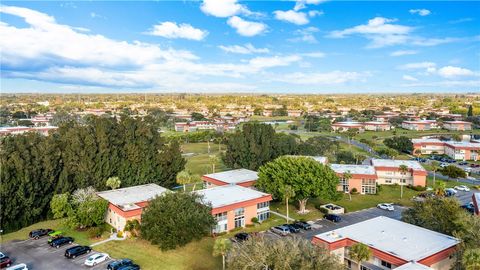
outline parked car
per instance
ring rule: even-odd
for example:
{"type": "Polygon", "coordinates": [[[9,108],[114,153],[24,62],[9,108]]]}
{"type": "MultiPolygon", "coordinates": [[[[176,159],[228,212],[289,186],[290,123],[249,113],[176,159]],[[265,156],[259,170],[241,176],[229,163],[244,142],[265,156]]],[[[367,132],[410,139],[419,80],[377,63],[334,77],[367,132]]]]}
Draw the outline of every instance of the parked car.
{"type": "Polygon", "coordinates": [[[48,243],[51,243],[53,240],[63,237],[62,232],[60,231],[56,231],[52,232],[48,234],[49,236],[48,243]]]}
{"type": "Polygon", "coordinates": [[[295,223],[293,224],[297,226],[304,230],[311,230],[312,228],[310,224],[306,222],[302,221],[298,221],[294,222],[295,223]]]}
{"type": "Polygon", "coordinates": [[[1,252],[0,253],[0,259],[6,257],[6,255],[1,252]]]}
{"type": "Polygon", "coordinates": [[[445,196],[448,197],[454,196],[456,193],[457,192],[453,189],[449,188],[450,189],[446,189],[444,192],[445,196]]]}
{"type": "Polygon", "coordinates": [[[298,233],[300,232],[300,228],[297,227],[292,224],[283,224],[282,226],[286,227],[288,228],[290,233],[298,233]]]}
{"type": "Polygon", "coordinates": [[[28,270],[28,268],[26,264],[22,263],[20,264],[18,264],[7,268],[6,270],[28,270]]]}
{"type": "Polygon", "coordinates": [[[3,268],[8,267],[12,264],[12,260],[7,256],[5,256],[0,259],[0,268],[3,268]]]}
{"type": "Polygon", "coordinates": [[[109,258],[109,255],[105,253],[97,253],[90,256],[85,260],[84,264],[87,266],[94,266],[105,261],[109,258]]]}
{"type": "Polygon", "coordinates": [[[382,204],[378,204],[377,207],[378,208],[385,210],[392,211],[394,211],[395,210],[393,204],[389,203],[380,203],[382,204]]]}
{"type": "Polygon", "coordinates": [[[126,266],[133,265],[133,264],[132,260],[128,259],[122,259],[111,262],[107,265],[107,269],[110,270],[117,270],[121,268],[122,267],[126,266]]]}
{"type": "Polygon", "coordinates": [[[88,246],[76,246],[74,247],[68,248],[65,252],[65,257],[70,258],[75,258],[78,256],[85,254],[90,253],[92,249],[88,246]]]}
{"type": "Polygon", "coordinates": [[[271,229],[273,232],[278,234],[284,236],[288,235],[290,232],[289,228],[284,226],[274,226],[276,227],[272,227],[271,229]]]}
{"type": "Polygon", "coordinates": [[[242,242],[247,240],[251,237],[250,236],[249,234],[245,232],[243,232],[235,234],[234,239],[234,241],[238,242],[242,242]]]}
{"type": "Polygon", "coordinates": [[[449,164],[443,163],[441,163],[440,166],[441,168],[445,168],[445,167],[449,166],[449,164]]]}
{"type": "Polygon", "coordinates": [[[341,217],[338,215],[332,214],[328,214],[324,216],[325,219],[333,222],[339,222],[341,221],[341,217]]]}
{"type": "Polygon", "coordinates": [[[140,270],[140,266],[136,264],[130,264],[132,265],[123,266],[117,269],[120,270],[140,270]]]}
{"type": "Polygon", "coordinates": [[[463,162],[459,162],[458,165],[465,166],[463,165],[468,165],[468,162],[462,161],[463,162]]]}
{"type": "Polygon", "coordinates": [[[474,209],[473,203],[471,202],[469,203],[468,203],[464,205],[460,206],[464,209],[472,214],[473,214],[475,210],[474,209]]]}
{"type": "Polygon", "coordinates": [[[452,194],[454,194],[458,193],[456,192],[458,191],[453,188],[448,188],[444,190],[454,193],[452,194]]]}
{"type": "Polygon", "coordinates": [[[50,245],[53,247],[58,248],[66,244],[70,244],[73,243],[74,239],[71,237],[61,237],[59,238],[54,240],[50,242],[50,245]]]}
{"type": "Polygon", "coordinates": [[[469,189],[468,187],[464,185],[459,185],[461,186],[455,186],[454,189],[462,191],[470,191],[470,187],[469,189]]]}
{"type": "Polygon", "coordinates": [[[54,230],[50,229],[36,229],[38,230],[34,230],[29,233],[29,237],[36,240],[44,236],[46,236],[54,230]]]}

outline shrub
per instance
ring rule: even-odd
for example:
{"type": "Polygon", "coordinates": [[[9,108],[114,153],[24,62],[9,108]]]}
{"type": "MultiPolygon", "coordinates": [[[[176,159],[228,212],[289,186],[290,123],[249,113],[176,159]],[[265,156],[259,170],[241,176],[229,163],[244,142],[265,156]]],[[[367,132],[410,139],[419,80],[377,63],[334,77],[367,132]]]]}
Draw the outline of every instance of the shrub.
{"type": "Polygon", "coordinates": [[[424,187],[420,185],[415,186],[411,185],[408,185],[407,187],[413,190],[418,191],[426,191],[426,187],[424,187]]]}
{"type": "Polygon", "coordinates": [[[96,227],[92,227],[88,229],[87,233],[89,238],[100,238],[104,231],[104,227],[102,226],[98,226],[96,227]]]}
{"type": "Polygon", "coordinates": [[[255,224],[249,224],[245,225],[247,228],[250,228],[255,226],[255,224]]]}
{"type": "Polygon", "coordinates": [[[358,190],[355,188],[351,188],[353,189],[349,192],[352,194],[358,194],[358,190]]]}
{"type": "Polygon", "coordinates": [[[324,214],[328,214],[328,209],[323,208],[321,203],[319,203],[315,205],[315,208],[319,210],[320,212],[324,214]]]}
{"type": "Polygon", "coordinates": [[[123,238],[123,232],[122,231],[118,231],[117,233],[117,237],[122,238],[123,238]]]}
{"type": "Polygon", "coordinates": [[[257,217],[253,217],[251,220],[252,223],[259,223],[259,221],[257,217]]]}

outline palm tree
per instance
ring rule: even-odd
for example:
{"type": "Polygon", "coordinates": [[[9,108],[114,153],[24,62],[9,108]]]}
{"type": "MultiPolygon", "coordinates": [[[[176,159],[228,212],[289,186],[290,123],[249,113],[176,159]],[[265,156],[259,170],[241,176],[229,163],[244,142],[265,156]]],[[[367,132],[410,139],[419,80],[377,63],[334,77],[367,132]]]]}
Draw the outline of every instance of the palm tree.
{"type": "Polygon", "coordinates": [[[352,175],[349,170],[342,174],[344,175],[342,177],[347,184],[349,188],[348,189],[347,191],[349,195],[349,199],[350,201],[352,200],[351,195],[349,184],[350,179],[352,178],[352,175]]]}
{"type": "Polygon", "coordinates": [[[215,168],[216,164],[220,161],[217,155],[210,155],[209,157],[209,161],[212,167],[212,173],[215,173],[215,168]]]}
{"type": "Polygon", "coordinates": [[[400,165],[399,167],[399,171],[401,174],[401,180],[400,184],[401,188],[401,198],[403,198],[403,186],[405,179],[405,175],[408,171],[409,170],[407,166],[405,165],[400,165]]]}
{"type": "Polygon", "coordinates": [[[439,162],[437,161],[432,161],[430,165],[431,165],[431,169],[433,173],[433,186],[435,186],[436,176],[436,171],[440,168],[439,166],[439,162]]]}
{"type": "Polygon", "coordinates": [[[293,188],[289,185],[285,185],[283,188],[283,197],[286,203],[286,209],[287,219],[287,223],[289,223],[289,205],[288,203],[289,199],[294,197],[295,196],[295,192],[293,188]]]}
{"type": "Polygon", "coordinates": [[[201,177],[199,176],[201,175],[195,174],[193,175],[191,175],[191,183],[195,184],[193,186],[192,192],[193,191],[195,191],[196,187],[196,185],[197,183],[202,181],[201,177]]]}
{"type": "Polygon", "coordinates": [[[442,197],[446,194],[445,193],[446,186],[445,182],[439,182],[435,187],[434,191],[435,195],[442,197]]]}
{"type": "Polygon", "coordinates": [[[231,241],[229,239],[225,238],[217,238],[214,244],[213,251],[213,256],[222,256],[222,262],[223,268],[221,269],[225,270],[225,256],[227,252],[231,249],[232,245],[231,241]]]}
{"type": "Polygon", "coordinates": [[[350,247],[349,253],[349,257],[353,260],[357,262],[357,266],[359,270],[361,269],[361,263],[364,261],[368,261],[372,255],[371,251],[368,246],[362,243],[356,243],[350,247]]]}
{"type": "Polygon", "coordinates": [[[462,263],[464,266],[466,270],[480,270],[480,248],[476,248],[478,249],[467,249],[464,253],[462,257],[462,263]]]}
{"type": "Polygon", "coordinates": [[[190,183],[192,178],[190,173],[187,171],[182,171],[177,174],[176,179],[177,183],[183,185],[183,190],[185,193],[186,189],[186,184],[190,183]]]}

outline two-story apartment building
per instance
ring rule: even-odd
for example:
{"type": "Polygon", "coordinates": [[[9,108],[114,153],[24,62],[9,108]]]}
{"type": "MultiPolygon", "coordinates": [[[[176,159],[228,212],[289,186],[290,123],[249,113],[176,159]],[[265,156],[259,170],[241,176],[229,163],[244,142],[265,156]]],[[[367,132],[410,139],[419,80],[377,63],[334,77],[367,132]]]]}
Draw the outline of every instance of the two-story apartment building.
{"type": "Polygon", "coordinates": [[[461,121],[444,121],[443,124],[443,128],[448,130],[455,131],[467,131],[472,130],[472,124],[471,122],[461,121]]]}
{"type": "Polygon", "coordinates": [[[420,163],[416,161],[406,160],[375,159],[371,159],[371,164],[375,169],[377,177],[377,184],[392,184],[407,185],[422,186],[426,186],[426,181],[427,171],[422,167],[420,163]],[[401,172],[400,167],[401,165],[405,165],[409,170],[406,172],[401,172]]]}
{"type": "Polygon", "coordinates": [[[204,187],[208,188],[216,186],[220,186],[233,184],[238,185],[245,187],[250,187],[255,183],[258,178],[258,173],[254,171],[246,169],[235,169],[237,170],[232,170],[204,175],[201,177],[204,183],[204,187]]]}
{"type": "Polygon", "coordinates": [[[376,194],[376,181],[377,177],[376,172],[374,167],[369,165],[363,165],[341,164],[330,164],[331,169],[335,172],[340,179],[340,182],[336,190],[342,191],[347,193],[352,191],[355,188],[359,193],[364,194],[376,194]],[[344,177],[346,173],[349,173],[351,177],[349,179],[344,177]]]}
{"type": "Polygon", "coordinates": [[[144,207],[148,206],[148,202],[157,196],[159,196],[168,191],[167,189],[155,184],[144,184],[146,185],[141,185],[118,189],[99,192],[95,194],[109,202],[106,218],[105,221],[118,231],[123,231],[127,221],[128,220],[136,219],[141,221],[141,215],[144,207]]]}
{"type": "Polygon", "coordinates": [[[452,158],[456,160],[473,160],[475,161],[480,159],[480,143],[473,141],[442,141],[437,139],[431,138],[424,139],[412,139],[413,147],[413,153],[416,154],[418,148],[421,154],[445,154],[452,158]]]}
{"type": "Polygon", "coordinates": [[[212,209],[211,213],[217,219],[217,224],[213,230],[214,233],[220,233],[248,225],[253,223],[252,219],[257,218],[260,222],[269,218],[269,203],[272,199],[272,195],[252,189],[233,184],[217,186],[197,191],[194,192],[203,196],[203,202],[211,205],[212,209]]]}
{"type": "Polygon", "coordinates": [[[351,129],[356,129],[360,132],[362,132],[365,130],[364,127],[363,123],[357,122],[336,122],[338,123],[333,123],[331,126],[333,131],[338,132],[344,132],[351,129]]]}
{"type": "Polygon", "coordinates": [[[365,122],[363,123],[364,127],[365,130],[370,131],[386,131],[391,130],[391,126],[389,122],[377,121],[371,121],[369,122],[365,122]]]}
{"type": "Polygon", "coordinates": [[[435,120],[418,120],[416,121],[403,121],[402,124],[402,128],[410,130],[414,130],[419,131],[425,130],[438,129],[437,121],[435,120]]]}
{"type": "Polygon", "coordinates": [[[358,263],[350,257],[349,253],[351,246],[357,243],[362,243],[368,246],[372,254],[371,258],[367,261],[361,263],[361,270],[402,269],[418,269],[449,270],[455,260],[454,254],[460,241],[456,238],[384,216],[374,218],[348,226],[316,235],[313,237],[312,242],[327,249],[336,256],[339,261],[345,264],[348,269],[357,269],[358,263]]]}

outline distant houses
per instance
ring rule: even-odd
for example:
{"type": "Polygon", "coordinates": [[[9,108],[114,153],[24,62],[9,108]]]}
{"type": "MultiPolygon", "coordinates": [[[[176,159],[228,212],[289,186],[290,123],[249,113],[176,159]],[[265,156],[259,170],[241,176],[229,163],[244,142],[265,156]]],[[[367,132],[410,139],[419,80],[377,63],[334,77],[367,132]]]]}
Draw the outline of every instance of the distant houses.
{"type": "Polygon", "coordinates": [[[0,136],[14,135],[23,134],[27,132],[35,132],[45,136],[47,136],[57,129],[58,129],[58,127],[52,126],[43,126],[33,127],[17,126],[15,127],[0,127],[0,136]]]}
{"type": "Polygon", "coordinates": [[[438,129],[439,127],[436,120],[419,120],[415,121],[403,121],[402,124],[402,128],[410,130],[421,131],[427,130],[438,129]]]}

